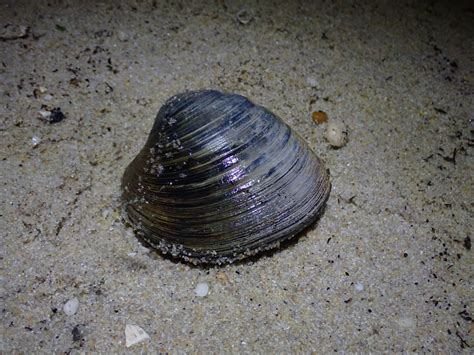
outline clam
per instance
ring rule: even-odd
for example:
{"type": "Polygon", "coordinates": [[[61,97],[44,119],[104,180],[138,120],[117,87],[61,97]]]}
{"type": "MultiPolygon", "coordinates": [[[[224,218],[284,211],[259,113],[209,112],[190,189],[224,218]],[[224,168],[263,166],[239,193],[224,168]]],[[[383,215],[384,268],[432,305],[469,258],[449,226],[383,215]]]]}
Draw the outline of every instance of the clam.
{"type": "Polygon", "coordinates": [[[329,174],[323,163],[290,127],[268,110],[239,95],[210,90],[181,93],[169,99],[159,111],[146,144],[126,169],[122,183],[124,214],[139,236],[156,249],[195,263],[228,263],[278,246],[281,242],[294,236],[315,222],[322,212],[330,192],[329,174]]]}

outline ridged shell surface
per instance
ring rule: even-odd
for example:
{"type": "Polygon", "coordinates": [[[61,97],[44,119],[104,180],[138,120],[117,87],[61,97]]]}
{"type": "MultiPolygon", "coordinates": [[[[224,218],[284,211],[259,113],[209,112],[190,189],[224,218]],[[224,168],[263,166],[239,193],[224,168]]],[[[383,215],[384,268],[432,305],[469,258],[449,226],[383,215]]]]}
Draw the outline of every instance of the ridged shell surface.
{"type": "Polygon", "coordinates": [[[220,263],[229,262],[278,246],[280,242],[290,238],[317,220],[328,198],[330,189],[329,175],[323,164],[302,139],[281,120],[265,108],[254,104],[243,96],[210,90],[203,90],[176,95],[167,101],[158,114],[145,146],[126,169],[122,184],[125,213],[133,227],[148,243],[164,252],[198,263],[220,263]]]}

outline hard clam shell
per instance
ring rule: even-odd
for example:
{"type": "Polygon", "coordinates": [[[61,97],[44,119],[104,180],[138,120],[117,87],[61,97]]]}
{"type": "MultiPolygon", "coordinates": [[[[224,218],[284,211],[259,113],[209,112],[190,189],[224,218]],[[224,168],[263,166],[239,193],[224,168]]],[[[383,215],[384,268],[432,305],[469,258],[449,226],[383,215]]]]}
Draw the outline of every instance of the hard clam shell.
{"type": "Polygon", "coordinates": [[[221,263],[230,262],[276,246],[282,241],[290,238],[317,220],[328,198],[330,190],[329,174],[324,165],[301,138],[276,116],[266,109],[253,103],[243,96],[210,90],[203,90],[176,95],[167,101],[158,114],[145,146],[126,169],[122,184],[125,214],[136,231],[150,244],[161,251],[198,263],[221,263]]]}

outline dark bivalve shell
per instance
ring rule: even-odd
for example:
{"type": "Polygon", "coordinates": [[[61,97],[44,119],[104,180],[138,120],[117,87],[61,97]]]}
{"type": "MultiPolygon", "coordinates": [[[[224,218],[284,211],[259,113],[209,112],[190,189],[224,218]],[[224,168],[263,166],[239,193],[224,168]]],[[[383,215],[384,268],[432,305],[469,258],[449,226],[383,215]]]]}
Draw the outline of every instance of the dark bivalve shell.
{"type": "Polygon", "coordinates": [[[231,262],[273,247],[297,234],[317,220],[324,207],[330,192],[329,175],[322,162],[290,127],[265,108],[254,104],[243,96],[207,90],[178,94],[167,101],[158,114],[145,146],[126,169],[122,184],[124,203],[124,212],[133,227],[144,240],[161,251],[197,263],[220,263],[231,262]]]}

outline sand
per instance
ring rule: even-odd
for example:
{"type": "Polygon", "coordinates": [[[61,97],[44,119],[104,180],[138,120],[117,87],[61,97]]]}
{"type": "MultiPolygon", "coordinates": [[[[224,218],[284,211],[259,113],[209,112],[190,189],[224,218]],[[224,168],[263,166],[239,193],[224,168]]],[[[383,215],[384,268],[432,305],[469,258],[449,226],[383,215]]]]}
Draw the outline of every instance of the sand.
{"type": "Polygon", "coordinates": [[[474,202],[473,154],[474,106],[474,7],[467,2],[284,2],[257,1],[245,3],[226,1],[181,2],[139,1],[1,1],[0,10],[0,124],[1,294],[2,304],[0,348],[1,353],[143,353],[233,353],[420,352],[469,352],[474,343],[472,238],[474,202]],[[275,112],[297,131],[326,163],[331,172],[332,192],[322,219],[296,241],[273,253],[229,266],[204,268],[172,260],[142,246],[120,217],[120,180],[125,167],[142,147],[158,110],[167,98],[181,91],[208,87],[244,95],[275,112]],[[338,122],[348,129],[348,144],[333,150],[323,138],[327,123],[317,125],[311,117],[313,111],[325,111],[329,122],[338,122]],[[150,337],[126,348],[125,326],[138,325],[150,337]],[[74,314],[63,312],[64,303],[77,297],[79,304],[74,314]],[[208,293],[202,298],[195,293],[198,283],[208,284],[208,293]]]}

